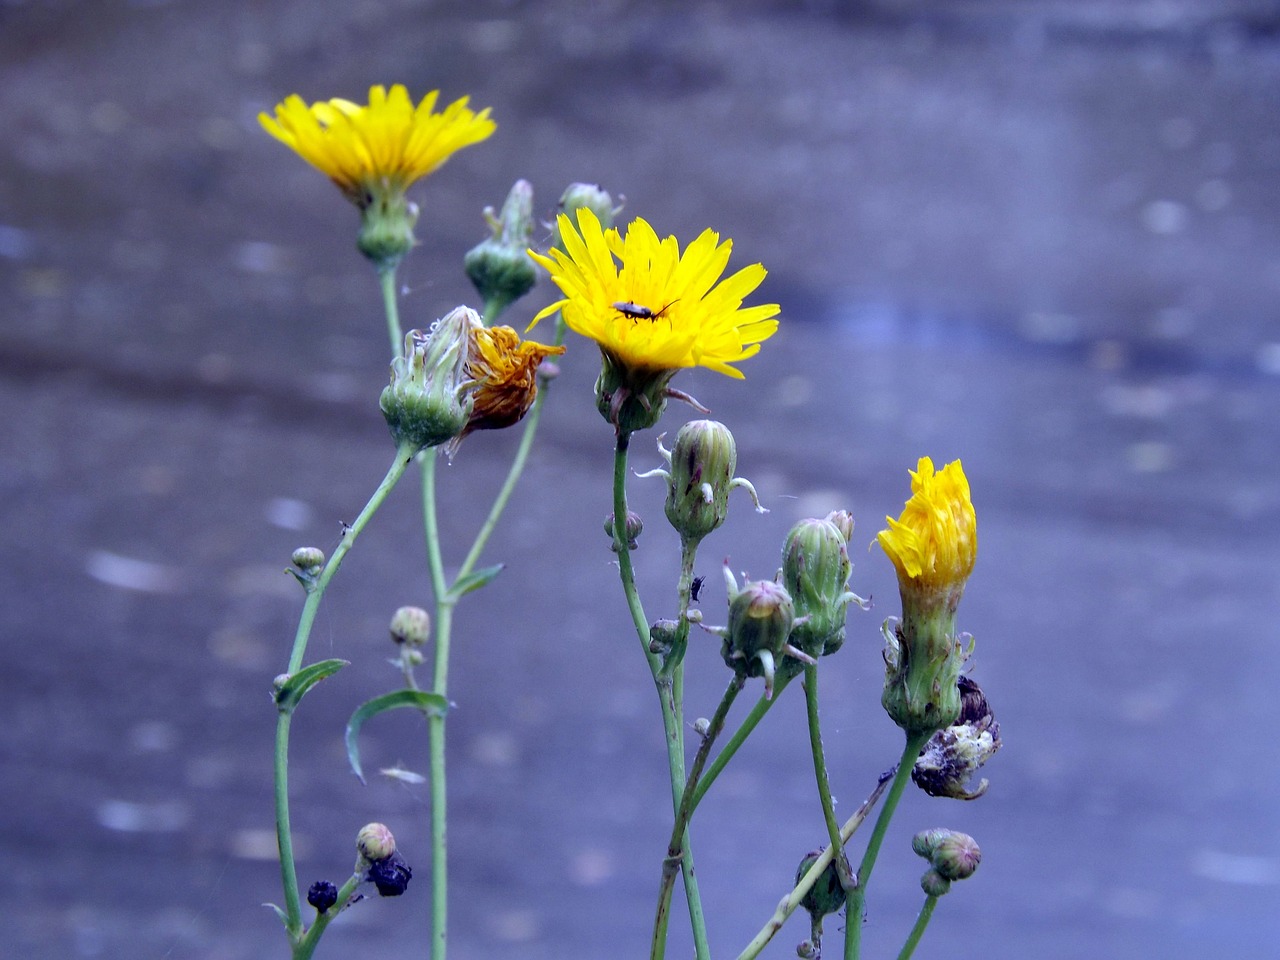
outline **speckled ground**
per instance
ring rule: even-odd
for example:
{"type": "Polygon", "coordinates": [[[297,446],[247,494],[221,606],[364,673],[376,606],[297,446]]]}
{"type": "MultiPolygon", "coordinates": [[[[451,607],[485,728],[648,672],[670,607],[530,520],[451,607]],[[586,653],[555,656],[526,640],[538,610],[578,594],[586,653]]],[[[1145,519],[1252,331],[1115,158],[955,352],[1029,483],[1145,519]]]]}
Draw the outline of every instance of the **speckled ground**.
{"type": "MultiPolygon", "coordinates": [[[[0,3],[0,344],[0,527],[2,531],[0,860],[8,877],[0,956],[258,960],[287,954],[265,901],[279,898],[270,803],[271,677],[282,669],[301,597],[281,571],[295,545],[331,546],[381,476],[392,451],[376,407],[387,351],[374,280],[352,249],[356,217],[329,185],[257,128],[255,116],[285,94],[358,97],[370,83],[399,81],[492,105],[500,131],[420,187],[422,241],[405,271],[405,321],[421,325],[470,295],[457,264],[515,177],[532,179],[545,213],[568,180],[601,181],[662,231],[689,237],[709,224],[735,240],[735,263],[764,262],[785,324],[738,383],[699,373],[681,380],[737,432],[741,465],[773,512],[738,511],[704,551],[707,620],[717,620],[720,560],[765,576],[792,521],[843,505],[867,539],[901,503],[915,457],[963,458],[979,513],[982,554],[960,615],[1005,735],[988,796],[973,805],[909,796],[876,873],[865,934],[874,956],[892,955],[920,903],[909,834],[942,823],[977,835],[986,855],[980,873],[944,900],[918,957],[1273,957],[1280,856],[1274,824],[1277,772],[1261,742],[1275,722],[1280,344],[1274,306],[1280,287],[1280,20],[1265,2],[669,3],[249,2],[0,3]]],[[[593,349],[576,342],[550,398],[541,442],[491,555],[510,568],[461,612],[452,690],[453,958],[643,957],[670,803],[654,694],[627,627],[604,534],[611,435],[592,409],[593,349]]],[[[382,780],[364,789],[344,769],[339,732],[353,705],[391,685],[384,625],[394,606],[426,599],[413,481],[407,481],[357,547],[322,614],[311,651],[355,662],[309,697],[294,726],[294,811],[303,880],[341,876],[362,822],[387,820],[420,874],[403,900],[362,903],[330,931],[321,956],[421,956],[426,929],[426,789],[382,780]]],[[[795,690],[709,797],[695,836],[716,956],[733,956],[770,913],[802,852],[823,842],[795,690]]],[[[895,609],[892,571],[879,553],[855,550],[854,588],[877,599],[824,674],[826,740],[842,810],[851,810],[897,753],[897,733],[879,709],[878,624],[895,609]]],[[[476,527],[514,438],[476,436],[442,477],[446,535],[455,546],[476,527]]],[[[660,486],[637,481],[634,498],[649,523],[635,557],[651,611],[663,612],[676,543],[662,523],[660,486]]],[[[367,732],[367,763],[424,768],[425,736],[408,717],[383,717],[367,732]]],[[[690,713],[711,713],[725,678],[711,639],[691,652],[690,713]]],[[[797,920],[766,956],[786,957],[806,932],[797,920]]],[[[636,441],[638,465],[658,463],[646,440],[636,441]]],[[[691,953],[678,921],[671,956],[691,953]]]]}

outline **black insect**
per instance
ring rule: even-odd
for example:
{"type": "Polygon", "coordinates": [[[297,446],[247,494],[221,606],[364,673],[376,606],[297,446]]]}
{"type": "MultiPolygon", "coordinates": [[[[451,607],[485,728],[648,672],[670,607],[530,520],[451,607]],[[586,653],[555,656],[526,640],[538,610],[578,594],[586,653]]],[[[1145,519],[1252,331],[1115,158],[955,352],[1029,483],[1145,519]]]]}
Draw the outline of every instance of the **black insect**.
{"type": "Polygon", "coordinates": [[[705,577],[697,576],[692,579],[690,593],[692,602],[698,602],[700,597],[700,593],[705,581],[705,577]]]}
{"type": "Polygon", "coordinates": [[[653,321],[658,319],[677,301],[673,300],[655,312],[648,307],[633,302],[625,301],[613,302],[612,307],[624,316],[631,318],[635,322],[642,319],[653,321]]]}

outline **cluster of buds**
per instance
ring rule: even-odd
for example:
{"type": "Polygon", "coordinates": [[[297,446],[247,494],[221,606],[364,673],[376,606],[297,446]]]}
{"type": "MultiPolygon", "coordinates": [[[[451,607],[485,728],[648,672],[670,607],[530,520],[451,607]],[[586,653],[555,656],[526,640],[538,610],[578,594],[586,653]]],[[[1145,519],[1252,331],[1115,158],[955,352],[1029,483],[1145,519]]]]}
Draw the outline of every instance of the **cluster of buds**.
{"type": "Polygon", "coordinates": [[[930,867],[922,877],[921,887],[928,896],[938,897],[948,893],[952,882],[968,878],[975,872],[981,861],[981,851],[974,838],[966,834],[941,828],[918,832],[912,839],[913,852],[930,862],[930,867]]]}

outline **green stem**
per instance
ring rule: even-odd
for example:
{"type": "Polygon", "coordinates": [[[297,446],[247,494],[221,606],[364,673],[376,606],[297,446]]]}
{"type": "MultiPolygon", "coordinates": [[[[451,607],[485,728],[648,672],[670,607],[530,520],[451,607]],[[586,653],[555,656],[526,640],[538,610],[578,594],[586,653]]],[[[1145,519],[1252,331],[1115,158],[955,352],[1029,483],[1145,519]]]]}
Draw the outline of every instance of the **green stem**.
{"type": "Polygon", "coordinates": [[[744,719],[739,727],[718,754],[696,787],[691,804],[691,812],[697,808],[707,791],[727,764],[777,700],[782,692],[790,681],[790,677],[781,677],[776,684],[771,699],[763,695],[744,719]]]}
{"type": "Polygon", "coordinates": [[[543,379],[533,407],[527,415],[520,443],[505,480],[470,550],[459,569],[457,577],[465,576],[473,569],[504,511],[523,472],[537,431],[547,391],[547,382],[543,379]]]}
{"type": "Polygon", "coordinates": [[[310,960],[324,931],[332,920],[351,905],[349,901],[358,886],[363,880],[363,874],[356,872],[339,889],[335,906],[319,914],[304,936],[294,945],[292,954],[293,960],[310,960]]]}
{"type": "MultiPolygon", "coordinates": [[[[389,495],[406,470],[416,451],[413,445],[400,445],[385,477],[354,522],[345,528],[340,541],[317,579],[308,586],[306,599],[299,620],[286,672],[291,675],[301,668],[318,609],[328,585],[357,538],[389,495]]],[[[291,940],[296,943],[302,931],[301,911],[291,831],[288,794],[288,750],[292,708],[278,714],[273,763],[274,797],[277,837],[285,902],[286,928],[291,940]]]]}
{"type": "MultiPolygon", "coordinates": [[[[445,715],[433,712],[428,719],[431,810],[430,815],[432,870],[432,935],[430,955],[433,960],[444,960],[447,946],[447,904],[448,900],[447,843],[447,789],[445,755],[445,715]]],[[[435,450],[427,452],[422,461],[423,517],[435,611],[435,651],[432,692],[447,698],[447,689],[453,606],[445,577],[441,552],[436,502],[436,465],[438,458],[435,450]]]]}
{"type": "Polygon", "coordinates": [[[834,856],[837,873],[843,889],[847,892],[853,889],[854,882],[840,835],[840,828],[835,815],[821,735],[819,713],[818,680],[818,669],[816,665],[808,665],[805,669],[805,688],[808,726],[818,792],[831,848],[836,852],[834,856]]]}
{"type": "MultiPolygon", "coordinates": [[[[636,586],[626,533],[627,500],[626,495],[627,465],[630,433],[619,432],[616,443],[613,484],[614,540],[618,557],[620,576],[630,613],[645,657],[657,686],[665,733],[674,812],[678,812],[682,804],[685,779],[683,743],[682,705],[675,696],[683,691],[683,673],[678,669],[664,676],[662,658],[649,649],[649,627],[636,586]]],[[[690,838],[686,827],[681,839],[681,866],[697,960],[709,960],[710,954],[690,838]]],[[[660,960],[665,949],[665,935],[662,944],[654,944],[652,958],[660,960]]],[[[665,920],[660,919],[664,935],[665,920]]]]}
{"type": "MultiPolygon", "coordinates": [[[[737,960],[752,960],[757,957],[794,911],[799,908],[803,899],[831,863],[835,848],[829,845],[787,896],[782,899],[774,913],[753,939],[739,955],[737,960]]],[[[871,810],[884,792],[894,775],[893,770],[881,777],[876,787],[859,808],[841,828],[841,843],[846,843],[863,823],[871,810]]]]}
{"type": "Polygon", "coordinates": [[[393,358],[401,355],[404,347],[404,336],[399,319],[396,285],[396,265],[391,265],[378,268],[379,278],[392,354],[393,358]]]}
{"type": "Polygon", "coordinates": [[[898,960],[908,960],[912,955],[931,919],[938,897],[930,895],[927,896],[915,923],[902,949],[898,955],[898,960]]]}
{"type": "Polygon", "coordinates": [[[729,710],[745,682],[744,678],[735,674],[728,687],[702,741],[690,772],[677,813],[662,872],[659,898],[651,947],[651,958],[661,957],[665,951],[667,922],[669,918],[671,897],[676,873],[675,865],[683,861],[684,844],[687,839],[687,826],[692,814],[693,789],[698,782],[714,741],[722,730],[729,710]]]}
{"type": "Polygon", "coordinates": [[[930,735],[931,731],[920,733],[908,734],[899,766],[887,794],[856,875],[857,886],[849,895],[846,913],[844,960],[857,960],[860,956],[862,919],[868,883],[889,825],[912,771],[914,764],[930,735]]]}

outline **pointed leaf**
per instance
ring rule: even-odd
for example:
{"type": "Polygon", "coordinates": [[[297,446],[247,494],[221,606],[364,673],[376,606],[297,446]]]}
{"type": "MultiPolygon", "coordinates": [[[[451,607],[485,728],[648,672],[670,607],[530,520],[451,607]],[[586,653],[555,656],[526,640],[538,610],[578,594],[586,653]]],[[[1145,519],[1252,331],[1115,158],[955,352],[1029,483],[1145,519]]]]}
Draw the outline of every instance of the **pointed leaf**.
{"type": "Polygon", "coordinates": [[[301,669],[286,680],[276,689],[275,698],[281,712],[291,712],[312,686],[346,666],[350,662],[335,658],[317,662],[301,669]]]}
{"type": "Polygon", "coordinates": [[[354,772],[361,782],[365,782],[359,758],[358,735],[364,722],[377,714],[399,708],[410,707],[418,709],[425,715],[442,715],[448,710],[448,700],[439,694],[422,691],[404,689],[375,698],[361,705],[353,714],[347,725],[345,739],[349,762],[354,772]]]}
{"type": "Polygon", "coordinates": [[[448,599],[451,603],[464,595],[480,588],[493,581],[505,568],[505,564],[498,564],[471,572],[454,583],[448,594],[448,599]]]}

